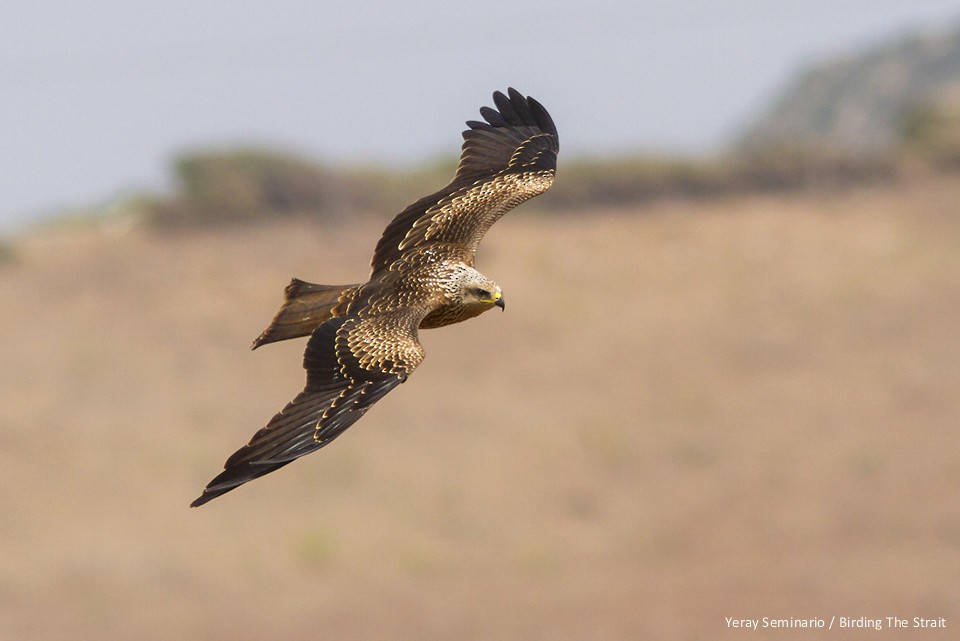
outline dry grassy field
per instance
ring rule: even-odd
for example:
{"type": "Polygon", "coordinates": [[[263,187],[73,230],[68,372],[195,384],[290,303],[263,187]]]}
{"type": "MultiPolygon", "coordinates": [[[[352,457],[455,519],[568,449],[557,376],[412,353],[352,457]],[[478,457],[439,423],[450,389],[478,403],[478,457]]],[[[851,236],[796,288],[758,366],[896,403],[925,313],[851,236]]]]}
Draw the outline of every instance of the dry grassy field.
{"type": "Polygon", "coordinates": [[[195,510],[187,507],[230,454],[303,387],[302,339],[249,351],[248,345],[270,319],[291,276],[335,284],[365,279],[372,248],[388,216],[347,228],[289,223],[165,235],[120,225],[47,228],[16,239],[17,260],[0,266],[0,508],[0,639],[173,640],[304,639],[500,640],[957,639],[960,613],[960,181],[927,177],[897,188],[872,188],[832,195],[736,197],[720,202],[663,202],[632,211],[512,213],[492,229],[480,251],[479,268],[502,285],[508,307],[461,325],[421,334],[428,358],[415,374],[330,447],[195,510]],[[724,617],[761,618],[945,617],[948,630],[741,630],[728,628],[724,617]]]}

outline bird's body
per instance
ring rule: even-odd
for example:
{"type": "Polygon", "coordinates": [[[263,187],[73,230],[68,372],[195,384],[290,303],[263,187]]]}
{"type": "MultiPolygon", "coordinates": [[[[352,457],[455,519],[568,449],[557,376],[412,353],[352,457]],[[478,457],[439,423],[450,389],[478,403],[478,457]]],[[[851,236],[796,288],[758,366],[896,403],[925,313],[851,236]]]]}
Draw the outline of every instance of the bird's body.
{"type": "Polygon", "coordinates": [[[403,381],[424,359],[417,330],[440,327],[472,318],[495,306],[504,307],[501,288],[474,268],[474,254],[484,234],[506,211],[546,190],[553,183],[558,149],[557,130],[544,107],[510,88],[507,96],[497,91],[493,97],[499,111],[484,106],[480,111],[486,122],[468,121],[459,167],[450,185],[408,206],[388,225],[374,251],[371,276],[365,284],[332,286],[318,285],[295,279],[286,287],[284,304],[267,329],[254,342],[253,348],[275,341],[310,335],[303,361],[308,376],[305,389],[226,462],[225,468],[191,505],[196,507],[250,480],[257,478],[329,443],[362,416],[370,406],[403,381]]]}

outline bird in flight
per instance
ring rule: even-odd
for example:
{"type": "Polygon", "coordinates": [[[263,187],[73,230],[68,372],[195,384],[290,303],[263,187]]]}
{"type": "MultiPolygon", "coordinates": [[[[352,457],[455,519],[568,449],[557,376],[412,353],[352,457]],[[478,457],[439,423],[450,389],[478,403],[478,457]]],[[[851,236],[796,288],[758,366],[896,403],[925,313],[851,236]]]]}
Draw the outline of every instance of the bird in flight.
{"type": "Polygon", "coordinates": [[[306,387],[243,446],[227,459],[223,471],[212,480],[190,507],[196,507],[329,444],[356,421],[378,400],[405,381],[424,357],[417,330],[440,327],[472,318],[494,307],[505,308],[501,287],[474,268],[475,253],[485,232],[511,208],[546,191],[553,183],[559,146],[556,127],[541,103],[510,88],[506,95],[498,91],[492,95],[496,108],[481,107],[483,121],[468,121],[458,167],[448,186],[409,205],[388,224],[374,250],[371,275],[367,283],[348,285],[318,285],[295,279],[286,287],[284,303],[266,330],[254,341],[253,348],[276,341],[309,335],[302,364],[306,372],[306,387]]]}

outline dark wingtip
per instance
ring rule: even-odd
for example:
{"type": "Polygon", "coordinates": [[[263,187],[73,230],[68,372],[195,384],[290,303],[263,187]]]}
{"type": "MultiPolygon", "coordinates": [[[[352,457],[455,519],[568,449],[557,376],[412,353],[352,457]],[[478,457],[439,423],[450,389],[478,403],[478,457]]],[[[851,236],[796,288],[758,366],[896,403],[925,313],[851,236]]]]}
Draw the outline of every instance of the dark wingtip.
{"type": "Polygon", "coordinates": [[[203,505],[212,500],[233,489],[238,486],[234,486],[223,489],[219,489],[212,491],[205,489],[201,495],[190,504],[190,508],[195,508],[203,505]]]}
{"type": "MultiPolygon", "coordinates": [[[[468,120],[466,124],[470,129],[497,128],[516,126],[536,126],[546,133],[557,136],[556,126],[546,109],[536,100],[529,96],[525,97],[513,87],[509,87],[506,94],[500,91],[493,91],[493,101],[496,108],[485,106],[481,107],[479,111],[485,121],[468,120]]],[[[469,129],[463,135],[469,134],[469,129]]]]}

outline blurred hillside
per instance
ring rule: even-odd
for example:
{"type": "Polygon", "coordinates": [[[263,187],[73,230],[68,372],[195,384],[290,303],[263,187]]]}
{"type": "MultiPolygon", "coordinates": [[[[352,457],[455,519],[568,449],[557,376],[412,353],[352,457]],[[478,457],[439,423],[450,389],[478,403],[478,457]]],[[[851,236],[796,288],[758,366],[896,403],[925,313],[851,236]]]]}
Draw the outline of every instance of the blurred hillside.
{"type": "Polygon", "coordinates": [[[183,154],[173,161],[176,189],[175,193],[163,196],[143,196],[135,198],[127,206],[138,212],[151,224],[162,227],[216,226],[225,224],[262,222],[266,220],[304,216],[336,222],[370,212],[397,211],[410,193],[427,193],[445,184],[455,167],[455,162],[424,166],[412,170],[392,172],[374,167],[331,167],[301,156],[275,150],[239,148],[215,151],[207,150],[183,154]]]}
{"type": "Polygon", "coordinates": [[[747,129],[740,141],[740,148],[751,149],[821,147],[849,153],[888,153],[899,144],[905,128],[918,112],[935,111],[960,112],[960,26],[948,32],[914,34],[885,42],[858,55],[846,56],[815,65],[802,73],[787,87],[765,116],[747,129]]]}
{"type": "MultiPolygon", "coordinates": [[[[705,200],[756,193],[785,194],[808,191],[822,193],[870,185],[897,183],[918,170],[953,173],[960,168],[960,113],[939,106],[912,110],[896,148],[884,154],[851,153],[827,147],[774,148],[737,152],[710,158],[635,155],[610,158],[574,158],[561,161],[558,180],[548,193],[526,206],[538,210],[581,211],[601,207],[627,207],[668,199],[705,200]]],[[[334,167],[276,150],[238,149],[186,154],[175,161],[176,191],[167,195],[142,195],[129,200],[112,209],[159,228],[206,227],[302,218],[336,222],[396,214],[408,203],[445,185],[455,172],[456,157],[410,170],[375,167],[334,167]]]]}
{"type": "MultiPolygon", "coordinates": [[[[141,196],[130,201],[121,209],[134,212],[151,225],[166,228],[213,226],[302,217],[337,222],[373,214],[379,216],[397,213],[404,205],[445,185],[455,172],[456,157],[411,170],[371,167],[349,168],[325,166],[312,160],[274,150],[239,149],[188,153],[175,160],[176,192],[165,196],[141,196]]],[[[809,150],[790,152],[780,150],[770,154],[734,155],[711,158],[658,157],[641,155],[601,159],[569,159],[560,165],[561,177],[546,195],[531,202],[528,208],[561,210],[588,209],[598,206],[627,206],[669,198],[703,199],[755,192],[788,192],[806,189],[827,190],[897,179],[901,169],[896,158],[884,157],[863,157],[809,150]]],[[[930,124],[918,115],[917,130],[929,132],[930,124]]]]}

